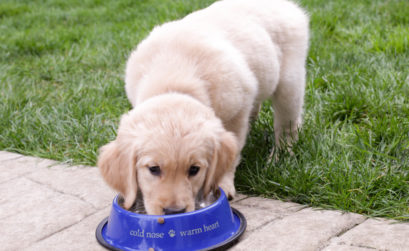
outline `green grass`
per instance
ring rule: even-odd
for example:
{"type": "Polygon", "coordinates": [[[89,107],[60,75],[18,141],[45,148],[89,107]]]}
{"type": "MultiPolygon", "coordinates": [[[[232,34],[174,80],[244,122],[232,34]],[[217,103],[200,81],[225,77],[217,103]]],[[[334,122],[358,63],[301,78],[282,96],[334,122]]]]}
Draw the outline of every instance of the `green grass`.
{"type": "MultiPolygon", "coordinates": [[[[267,164],[266,160],[273,145],[273,112],[268,104],[264,105],[260,118],[252,124],[252,128],[236,178],[237,187],[242,192],[293,201],[305,204],[409,221],[409,2],[402,0],[381,1],[377,0],[305,0],[301,2],[311,15],[311,49],[307,60],[308,84],[306,95],[304,122],[299,141],[294,145],[294,156],[282,152],[278,162],[267,164]]],[[[123,75],[125,62],[130,52],[137,44],[157,24],[181,17],[194,10],[209,5],[212,1],[187,0],[71,1],[56,0],[42,1],[16,1],[2,0],[0,6],[0,149],[49,158],[76,164],[95,165],[98,148],[114,138],[120,115],[130,109],[124,90],[123,75]]]]}

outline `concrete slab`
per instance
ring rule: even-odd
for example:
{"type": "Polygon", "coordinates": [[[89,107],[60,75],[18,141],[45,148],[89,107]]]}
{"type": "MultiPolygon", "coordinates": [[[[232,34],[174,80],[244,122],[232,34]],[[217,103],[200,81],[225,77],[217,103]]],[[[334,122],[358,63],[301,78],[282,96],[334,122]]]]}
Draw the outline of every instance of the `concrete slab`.
{"type": "Polygon", "coordinates": [[[35,243],[29,247],[23,250],[31,251],[44,250],[49,250],[51,246],[53,250],[76,251],[81,250],[106,251],[106,249],[99,245],[96,240],[95,236],[95,232],[96,228],[101,221],[103,219],[109,215],[110,207],[107,207],[85,218],[76,224],[52,235],[47,238],[35,243]]]}
{"type": "Polygon", "coordinates": [[[0,163],[10,160],[12,160],[24,157],[23,155],[15,153],[8,152],[4,151],[0,151],[0,163]]]}
{"type": "Polygon", "coordinates": [[[35,208],[43,207],[41,203],[47,203],[47,201],[54,196],[57,196],[55,192],[40,184],[34,182],[26,178],[22,177],[20,178],[14,179],[4,183],[0,184],[0,191],[2,191],[2,195],[0,198],[0,220],[13,215],[25,214],[35,208]]]}
{"type": "Polygon", "coordinates": [[[111,204],[116,192],[110,189],[103,180],[97,167],[78,166],[56,165],[49,168],[40,170],[27,174],[27,177],[38,182],[46,185],[62,193],[74,195],[92,204],[95,208],[100,209],[105,207],[111,204]]]}
{"type": "MultiPolygon", "coordinates": [[[[365,219],[363,216],[355,214],[344,214],[338,211],[318,210],[307,208],[275,221],[273,221],[247,235],[242,241],[231,249],[236,251],[241,250],[301,250],[305,251],[310,250],[317,250],[326,245],[326,243],[331,237],[343,232],[361,222],[365,219]]],[[[265,214],[270,213],[266,211],[265,214]]]]}
{"type": "Polygon", "coordinates": [[[383,250],[409,250],[409,223],[403,223],[382,219],[367,219],[366,221],[340,236],[331,240],[332,245],[327,248],[329,251],[335,245],[345,245],[357,247],[362,247],[383,250]]]}
{"type": "Polygon", "coordinates": [[[18,250],[26,247],[34,243],[66,228],[78,222],[89,215],[95,212],[95,209],[89,204],[74,197],[62,194],[55,193],[53,196],[48,198],[44,201],[39,198],[39,203],[28,210],[24,212],[0,219],[0,242],[3,250],[18,250]]]}
{"type": "Polygon", "coordinates": [[[269,212],[280,214],[287,212],[292,212],[301,210],[301,209],[306,207],[306,206],[295,203],[289,202],[284,202],[279,200],[275,200],[259,197],[249,197],[245,199],[238,201],[237,204],[253,208],[263,209],[269,212]]]}
{"type": "Polygon", "coordinates": [[[233,200],[231,201],[230,202],[230,203],[234,203],[240,201],[249,197],[248,195],[240,194],[241,193],[236,193],[236,195],[235,195],[233,200]]]}
{"type": "Polygon", "coordinates": [[[287,203],[279,201],[275,201],[257,197],[250,197],[239,201],[231,203],[232,207],[238,209],[245,217],[247,221],[247,227],[245,235],[242,237],[245,238],[252,231],[270,222],[275,219],[282,218],[287,215],[294,212],[302,209],[303,207],[298,204],[292,203],[287,203]]]}
{"type": "Polygon", "coordinates": [[[56,164],[57,162],[51,160],[24,156],[20,155],[20,158],[16,158],[8,160],[0,161],[0,184],[6,182],[10,180],[32,172],[56,164]]]}
{"type": "Polygon", "coordinates": [[[322,250],[323,251],[371,251],[380,250],[378,249],[367,247],[359,247],[355,246],[347,245],[333,243],[331,244],[322,250]]]}
{"type": "Polygon", "coordinates": [[[245,236],[256,229],[260,228],[260,227],[265,225],[273,220],[281,216],[277,214],[266,214],[264,210],[262,209],[246,207],[241,205],[233,204],[232,207],[238,209],[245,217],[247,221],[247,226],[246,231],[242,238],[245,238],[245,236]]]}

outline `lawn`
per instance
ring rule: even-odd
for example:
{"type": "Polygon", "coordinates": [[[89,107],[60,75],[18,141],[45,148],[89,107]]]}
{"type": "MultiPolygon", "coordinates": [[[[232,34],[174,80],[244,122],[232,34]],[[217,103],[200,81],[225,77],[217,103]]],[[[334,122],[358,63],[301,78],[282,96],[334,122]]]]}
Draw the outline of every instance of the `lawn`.
{"type": "MultiPolygon", "coordinates": [[[[252,124],[252,128],[236,178],[236,185],[240,192],[302,203],[308,205],[409,221],[409,2],[405,0],[380,1],[376,0],[306,0],[299,2],[311,15],[311,46],[307,61],[308,75],[303,128],[300,133],[300,139],[294,146],[294,156],[282,152],[276,162],[266,163],[270,148],[273,144],[273,112],[268,104],[264,105],[260,118],[252,124]]],[[[120,115],[130,109],[124,90],[123,76],[126,59],[130,52],[148,33],[155,25],[182,17],[191,11],[210,5],[213,0],[147,0],[73,1],[59,0],[37,1],[19,1],[1,0],[0,8],[0,149],[77,164],[95,165],[98,148],[114,138],[120,115]]]]}

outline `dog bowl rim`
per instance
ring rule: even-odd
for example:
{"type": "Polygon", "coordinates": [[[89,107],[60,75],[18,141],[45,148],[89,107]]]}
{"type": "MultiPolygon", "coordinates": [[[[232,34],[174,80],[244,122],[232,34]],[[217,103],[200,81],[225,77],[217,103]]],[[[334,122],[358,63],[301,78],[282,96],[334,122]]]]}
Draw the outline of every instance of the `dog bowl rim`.
{"type": "Polygon", "coordinates": [[[217,207],[218,204],[222,203],[222,200],[226,198],[227,199],[226,195],[221,187],[219,187],[218,192],[219,190],[219,195],[215,201],[211,204],[205,207],[189,212],[185,213],[173,214],[166,215],[156,214],[141,214],[134,212],[129,211],[125,209],[119,205],[118,200],[120,195],[118,193],[115,197],[113,201],[112,206],[118,211],[119,211],[124,214],[131,217],[142,217],[148,219],[156,219],[159,217],[161,217],[165,219],[170,219],[175,217],[179,217],[182,214],[187,216],[201,213],[202,212],[210,209],[214,207],[217,207]]]}
{"type": "Polygon", "coordinates": [[[180,217],[180,215],[184,215],[188,216],[192,215],[199,214],[204,211],[206,211],[214,207],[217,207],[218,204],[222,203],[222,200],[226,198],[227,199],[226,195],[223,189],[219,187],[218,191],[220,193],[218,197],[214,202],[207,206],[203,208],[195,210],[190,212],[174,214],[166,215],[156,215],[142,214],[126,210],[119,205],[118,200],[120,195],[118,193],[115,197],[113,201],[112,206],[119,211],[124,214],[131,217],[142,217],[146,219],[156,219],[159,217],[166,219],[164,220],[169,219],[177,217],[180,217]]]}
{"type": "MultiPolygon", "coordinates": [[[[240,225],[236,233],[229,238],[220,243],[218,243],[212,246],[203,249],[199,249],[202,251],[206,251],[222,249],[230,247],[236,243],[245,231],[247,226],[247,221],[243,214],[238,210],[232,207],[231,208],[232,212],[237,216],[240,221],[240,225]]],[[[117,251],[123,251],[123,250],[111,245],[107,242],[105,240],[102,235],[102,231],[105,226],[107,225],[109,217],[105,217],[99,224],[96,230],[95,235],[98,242],[104,247],[110,250],[117,251]]],[[[204,209],[208,208],[207,206],[206,208],[202,208],[204,209]]]]}

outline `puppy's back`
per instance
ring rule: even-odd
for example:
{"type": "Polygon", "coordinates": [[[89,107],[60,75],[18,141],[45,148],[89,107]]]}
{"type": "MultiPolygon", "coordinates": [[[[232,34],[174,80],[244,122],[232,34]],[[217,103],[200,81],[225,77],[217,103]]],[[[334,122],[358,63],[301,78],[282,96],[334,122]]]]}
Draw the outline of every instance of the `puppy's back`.
{"type": "MultiPolygon", "coordinates": [[[[221,85],[220,80],[235,82],[227,76],[237,74],[243,83],[243,93],[251,94],[256,87],[260,101],[271,95],[278,83],[281,60],[287,50],[297,50],[306,53],[308,45],[308,16],[295,4],[285,0],[223,0],[215,3],[207,8],[194,12],[180,20],[167,23],[155,28],[133,53],[128,61],[126,73],[126,88],[128,97],[134,106],[138,103],[138,87],[145,77],[150,75],[159,80],[163,79],[172,82],[171,78],[184,78],[183,75],[190,77],[198,72],[210,77],[216,71],[219,76],[212,76],[218,79],[212,85],[221,85]],[[232,64],[229,70],[227,64],[232,64]],[[255,83],[252,79],[256,79],[255,83]]],[[[211,89],[223,92],[217,86],[211,89]]],[[[168,84],[162,81],[162,85],[168,84]]],[[[246,97],[235,97],[241,99],[246,97]]]]}

